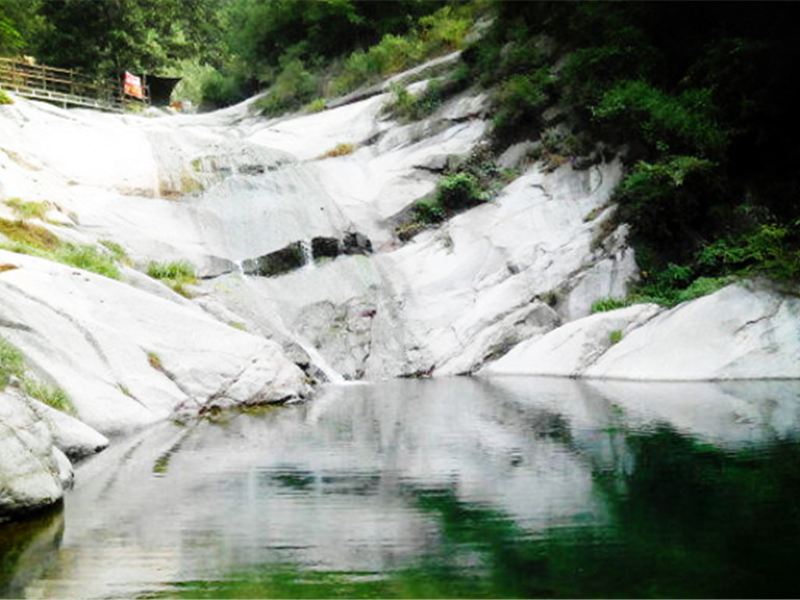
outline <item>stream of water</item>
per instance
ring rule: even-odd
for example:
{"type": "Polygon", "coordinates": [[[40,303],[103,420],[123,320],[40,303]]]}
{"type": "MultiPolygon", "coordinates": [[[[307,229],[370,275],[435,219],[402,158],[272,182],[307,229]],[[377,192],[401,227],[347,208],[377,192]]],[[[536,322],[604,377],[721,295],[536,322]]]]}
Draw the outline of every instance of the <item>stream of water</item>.
{"type": "Polygon", "coordinates": [[[328,386],[310,404],[223,414],[215,419],[163,424],[114,441],[108,450],[78,466],[76,486],[60,509],[0,529],[0,595],[40,597],[609,597],[796,597],[800,591],[795,575],[800,527],[800,383],[772,382],[716,384],[616,384],[528,378],[458,379],[406,380],[356,386],[328,386]]]}

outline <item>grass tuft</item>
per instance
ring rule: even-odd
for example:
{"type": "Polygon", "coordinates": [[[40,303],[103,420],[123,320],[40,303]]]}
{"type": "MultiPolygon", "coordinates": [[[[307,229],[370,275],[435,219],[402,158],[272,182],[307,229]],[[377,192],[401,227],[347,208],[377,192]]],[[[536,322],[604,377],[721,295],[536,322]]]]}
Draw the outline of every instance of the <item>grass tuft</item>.
{"type": "Polygon", "coordinates": [[[40,401],[49,406],[57,410],[70,414],[75,414],[75,409],[68,395],[62,389],[42,382],[26,376],[22,380],[22,389],[24,393],[30,397],[40,401]]]}
{"type": "Polygon", "coordinates": [[[1,89],[0,90],[0,105],[8,105],[13,104],[13,100],[6,92],[1,89]]]}
{"type": "Polygon", "coordinates": [[[60,244],[59,238],[43,227],[25,222],[21,220],[11,220],[0,218],[0,233],[13,242],[45,250],[55,250],[60,244]]]}
{"type": "Polygon", "coordinates": [[[4,339],[0,337],[0,392],[8,385],[9,381],[12,376],[21,377],[24,373],[24,360],[20,351],[14,346],[4,339]]]}
{"type": "Polygon", "coordinates": [[[157,353],[151,351],[147,353],[148,362],[152,368],[162,372],[164,371],[163,365],[159,356],[157,353]]]}
{"type": "Polygon", "coordinates": [[[46,201],[24,201],[19,198],[12,198],[5,201],[5,204],[12,208],[17,216],[21,219],[25,219],[36,218],[43,221],[46,220],[46,215],[51,207],[50,203],[46,201]]]}
{"type": "Polygon", "coordinates": [[[351,154],[356,150],[357,146],[351,143],[340,143],[335,146],[320,156],[320,159],[329,158],[333,158],[347,155],[351,154]]]}

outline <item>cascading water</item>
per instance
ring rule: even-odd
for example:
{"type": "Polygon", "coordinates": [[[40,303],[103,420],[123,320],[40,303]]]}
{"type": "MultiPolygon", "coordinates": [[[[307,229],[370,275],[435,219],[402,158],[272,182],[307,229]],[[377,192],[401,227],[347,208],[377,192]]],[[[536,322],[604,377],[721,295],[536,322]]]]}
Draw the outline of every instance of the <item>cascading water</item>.
{"type": "Polygon", "coordinates": [[[301,240],[300,245],[303,256],[305,268],[313,268],[314,264],[312,246],[310,240],[301,240]]]}
{"type": "MultiPolygon", "coordinates": [[[[281,323],[273,323],[273,326],[288,338],[297,343],[306,353],[311,361],[325,376],[330,383],[345,383],[346,381],[342,375],[335,370],[313,345],[300,336],[292,333],[281,323]]],[[[303,249],[303,254],[306,259],[305,268],[309,268],[313,267],[313,261],[310,242],[300,242],[303,249]]],[[[242,281],[245,286],[252,288],[250,277],[244,272],[242,261],[235,261],[234,263],[236,272],[241,276],[242,281]]],[[[252,290],[256,294],[260,293],[256,290],[252,290]]]]}

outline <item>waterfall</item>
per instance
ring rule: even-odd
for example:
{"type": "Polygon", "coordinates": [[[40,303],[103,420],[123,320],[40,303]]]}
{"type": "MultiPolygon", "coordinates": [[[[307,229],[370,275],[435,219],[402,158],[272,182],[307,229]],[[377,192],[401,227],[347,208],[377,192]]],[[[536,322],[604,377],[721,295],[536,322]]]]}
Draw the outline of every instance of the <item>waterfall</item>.
{"type": "MultiPolygon", "coordinates": [[[[306,353],[309,357],[312,363],[324,374],[331,383],[345,383],[346,381],[328,362],[313,345],[303,338],[290,332],[282,323],[277,323],[273,322],[272,325],[290,339],[294,340],[306,353]]],[[[252,293],[259,294],[259,292],[251,287],[251,280],[249,276],[244,273],[243,268],[242,261],[234,261],[236,271],[241,275],[244,285],[250,288],[252,293]]],[[[309,263],[313,266],[313,260],[311,257],[311,246],[310,242],[301,242],[303,250],[303,254],[306,259],[306,268],[310,268],[309,263]]]]}
{"type": "Polygon", "coordinates": [[[299,336],[293,336],[298,345],[306,352],[313,363],[328,379],[332,383],[344,383],[345,379],[336,371],[318,351],[314,346],[299,336]]]}
{"type": "Polygon", "coordinates": [[[314,264],[312,246],[310,240],[300,240],[300,245],[304,260],[304,266],[307,268],[313,268],[314,264]]]}

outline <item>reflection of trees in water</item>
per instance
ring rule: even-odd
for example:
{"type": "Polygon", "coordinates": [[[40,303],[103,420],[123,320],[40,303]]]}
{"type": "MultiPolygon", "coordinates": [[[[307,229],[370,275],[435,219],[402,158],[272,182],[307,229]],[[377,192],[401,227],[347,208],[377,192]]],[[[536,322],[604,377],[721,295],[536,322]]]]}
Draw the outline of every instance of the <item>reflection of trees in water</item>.
{"type": "Polygon", "coordinates": [[[681,435],[665,426],[647,432],[617,431],[613,435],[623,436],[637,467],[629,473],[599,467],[594,473],[596,492],[609,507],[610,523],[581,522],[579,514],[572,524],[530,534],[502,511],[481,503],[462,501],[453,487],[428,488],[405,484],[402,492],[439,525],[439,542],[411,566],[375,577],[357,573],[293,570],[285,566],[268,565],[214,582],[186,582],[178,587],[189,596],[269,595],[315,597],[611,597],[747,597],[796,596],[795,572],[797,541],[800,537],[800,510],[796,501],[800,493],[800,446],[786,443],[728,453],[681,435]]]}
{"type": "Polygon", "coordinates": [[[61,505],[33,515],[26,519],[12,523],[0,525],[0,596],[11,597],[21,597],[28,582],[40,576],[56,560],[64,530],[64,519],[61,505]]]}
{"type": "MultiPolygon", "coordinates": [[[[762,401],[747,402],[715,393],[691,402],[694,412],[683,414],[687,402],[669,404],[669,388],[640,386],[599,391],[581,382],[559,381],[533,386],[526,380],[493,381],[457,380],[337,389],[327,400],[258,417],[228,413],[224,422],[197,422],[181,429],[166,425],[109,450],[89,465],[70,501],[69,564],[46,570],[69,589],[106,596],[119,583],[145,592],[179,578],[208,577],[216,580],[179,582],[170,592],[192,596],[482,596],[693,596],[796,595],[789,580],[800,523],[795,503],[800,487],[795,469],[800,453],[795,437],[768,435],[757,415],[794,414],[797,405],[785,400],[779,413],[762,401]],[[127,534],[132,541],[109,559],[97,530],[127,534]],[[173,547],[182,549],[150,563],[149,546],[173,547]],[[214,564],[217,574],[194,568],[193,564],[214,564]],[[125,560],[144,570],[125,571],[125,560]],[[698,440],[723,440],[717,447],[698,440]],[[83,580],[94,571],[98,581],[83,580]]],[[[17,568],[29,582],[37,561],[18,560],[24,549],[9,557],[3,575],[17,568]]],[[[683,396],[702,388],[681,386],[683,396]]]]}

